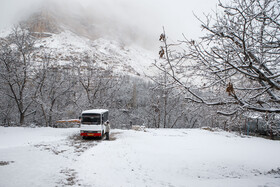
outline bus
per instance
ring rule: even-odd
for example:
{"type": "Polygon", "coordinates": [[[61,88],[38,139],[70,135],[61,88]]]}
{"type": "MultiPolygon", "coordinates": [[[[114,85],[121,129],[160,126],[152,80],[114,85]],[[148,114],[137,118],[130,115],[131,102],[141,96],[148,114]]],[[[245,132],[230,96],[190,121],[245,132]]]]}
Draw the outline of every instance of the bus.
{"type": "Polygon", "coordinates": [[[83,111],[81,115],[80,134],[83,138],[88,137],[98,137],[102,138],[105,133],[105,124],[108,120],[108,117],[109,111],[105,109],[90,109],[92,110],[87,110],[83,111]]]}

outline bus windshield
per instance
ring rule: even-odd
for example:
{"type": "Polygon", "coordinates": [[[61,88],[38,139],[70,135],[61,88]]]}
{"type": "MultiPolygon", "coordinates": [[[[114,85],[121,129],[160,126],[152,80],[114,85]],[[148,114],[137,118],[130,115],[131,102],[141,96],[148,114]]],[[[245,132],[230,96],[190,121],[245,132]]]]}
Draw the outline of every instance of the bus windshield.
{"type": "Polygon", "coordinates": [[[85,114],[87,113],[83,114],[82,115],[81,123],[88,124],[92,124],[97,125],[101,124],[100,115],[101,114],[85,114]]]}

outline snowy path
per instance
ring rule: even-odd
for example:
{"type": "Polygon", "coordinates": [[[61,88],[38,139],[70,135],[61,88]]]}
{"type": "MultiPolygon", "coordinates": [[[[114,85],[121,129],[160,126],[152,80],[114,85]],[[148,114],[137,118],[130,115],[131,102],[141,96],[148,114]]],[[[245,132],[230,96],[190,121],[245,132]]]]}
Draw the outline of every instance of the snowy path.
{"type": "Polygon", "coordinates": [[[203,130],[173,129],[148,129],[146,133],[129,130],[112,130],[117,140],[105,141],[90,140],[85,141],[76,136],[78,129],[62,129],[40,128],[31,129],[23,128],[0,128],[0,187],[35,186],[86,186],[90,187],[133,186],[190,186],[225,187],[229,186],[248,187],[276,187],[280,186],[280,142],[251,137],[241,137],[227,132],[211,132],[203,130]]]}

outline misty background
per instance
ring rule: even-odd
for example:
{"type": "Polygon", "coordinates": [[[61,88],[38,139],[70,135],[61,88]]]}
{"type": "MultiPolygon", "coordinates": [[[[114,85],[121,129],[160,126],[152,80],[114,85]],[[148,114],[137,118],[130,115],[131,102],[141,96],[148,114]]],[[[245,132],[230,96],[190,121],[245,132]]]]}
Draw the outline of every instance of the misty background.
{"type": "Polygon", "coordinates": [[[176,0],[168,0],[164,1],[158,0],[75,0],[8,0],[1,0],[0,13],[0,29],[9,27],[21,20],[27,18],[34,13],[46,8],[51,10],[56,13],[72,19],[72,18],[83,17],[84,22],[89,26],[98,32],[99,37],[106,37],[111,39],[120,40],[128,45],[133,44],[138,44],[143,47],[153,49],[158,48],[158,37],[162,31],[163,25],[170,39],[175,41],[182,38],[182,32],[186,37],[195,39],[202,35],[202,33],[199,21],[195,18],[194,14],[201,18],[204,14],[212,13],[216,8],[218,0],[198,0],[194,1],[176,0]]]}

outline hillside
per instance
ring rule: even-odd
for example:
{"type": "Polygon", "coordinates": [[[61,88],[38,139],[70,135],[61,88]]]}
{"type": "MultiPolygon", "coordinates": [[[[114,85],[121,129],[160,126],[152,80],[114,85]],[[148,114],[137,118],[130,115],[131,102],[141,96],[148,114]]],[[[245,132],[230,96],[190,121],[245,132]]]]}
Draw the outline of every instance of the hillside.
{"type": "Polygon", "coordinates": [[[109,40],[101,38],[95,40],[91,40],[87,38],[77,35],[70,31],[65,29],[64,31],[58,34],[53,34],[49,37],[41,38],[39,43],[37,43],[37,46],[43,48],[38,55],[36,61],[40,62],[41,58],[45,53],[50,54],[55,66],[65,66],[69,65],[73,63],[82,66],[84,62],[89,62],[96,66],[106,69],[109,68],[118,74],[122,73],[132,75],[145,76],[145,74],[151,75],[155,69],[152,68],[152,65],[154,58],[151,52],[136,46],[132,47],[125,46],[117,41],[109,40]]]}
{"type": "Polygon", "coordinates": [[[253,137],[241,137],[235,134],[222,131],[211,132],[199,129],[148,129],[144,132],[129,130],[113,130],[111,134],[111,141],[83,140],[78,136],[79,129],[28,128],[8,128],[0,127],[0,177],[1,175],[0,186],[10,187],[25,186],[97,186],[101,187],[120,186],[185,186],[200,187],[204,186],[250,187],[264,186],[271,187],[279,187],[280,179],[279,141],[274,141],[253,137]]]}
{"type": "MultiPolygon", "coordinates": [[[[93,25],[89,18],[79,12],[78,13],[66,12],[59,3],[52,6],[41,7],[41,9],[34,13],[27,20],[22,20],[21,25],[32,32],[37,39],[36,45],[40,50],[34,58],[33,61],[39,63],[36,65],[40,65],[46,55],[50,57],[52,66],[66,68],[71,65],[80,66],[84,67],[86,63],[90,63],[91,65],[101,69],[109,69],[118,75],[121,74],[145,77],[145,75],[154,75],[156,71],[152,64],[156,56],[152,51],[145,49],[133,42],[129,44],[117,37],[110,36],[93,25]]],[[[10,34],[13,28],[9,28],[0,31],[0,37],[4,38],[10,34]]],[[[120,35],[125,35],[128,33],[117,33],[120,35]]]]}

